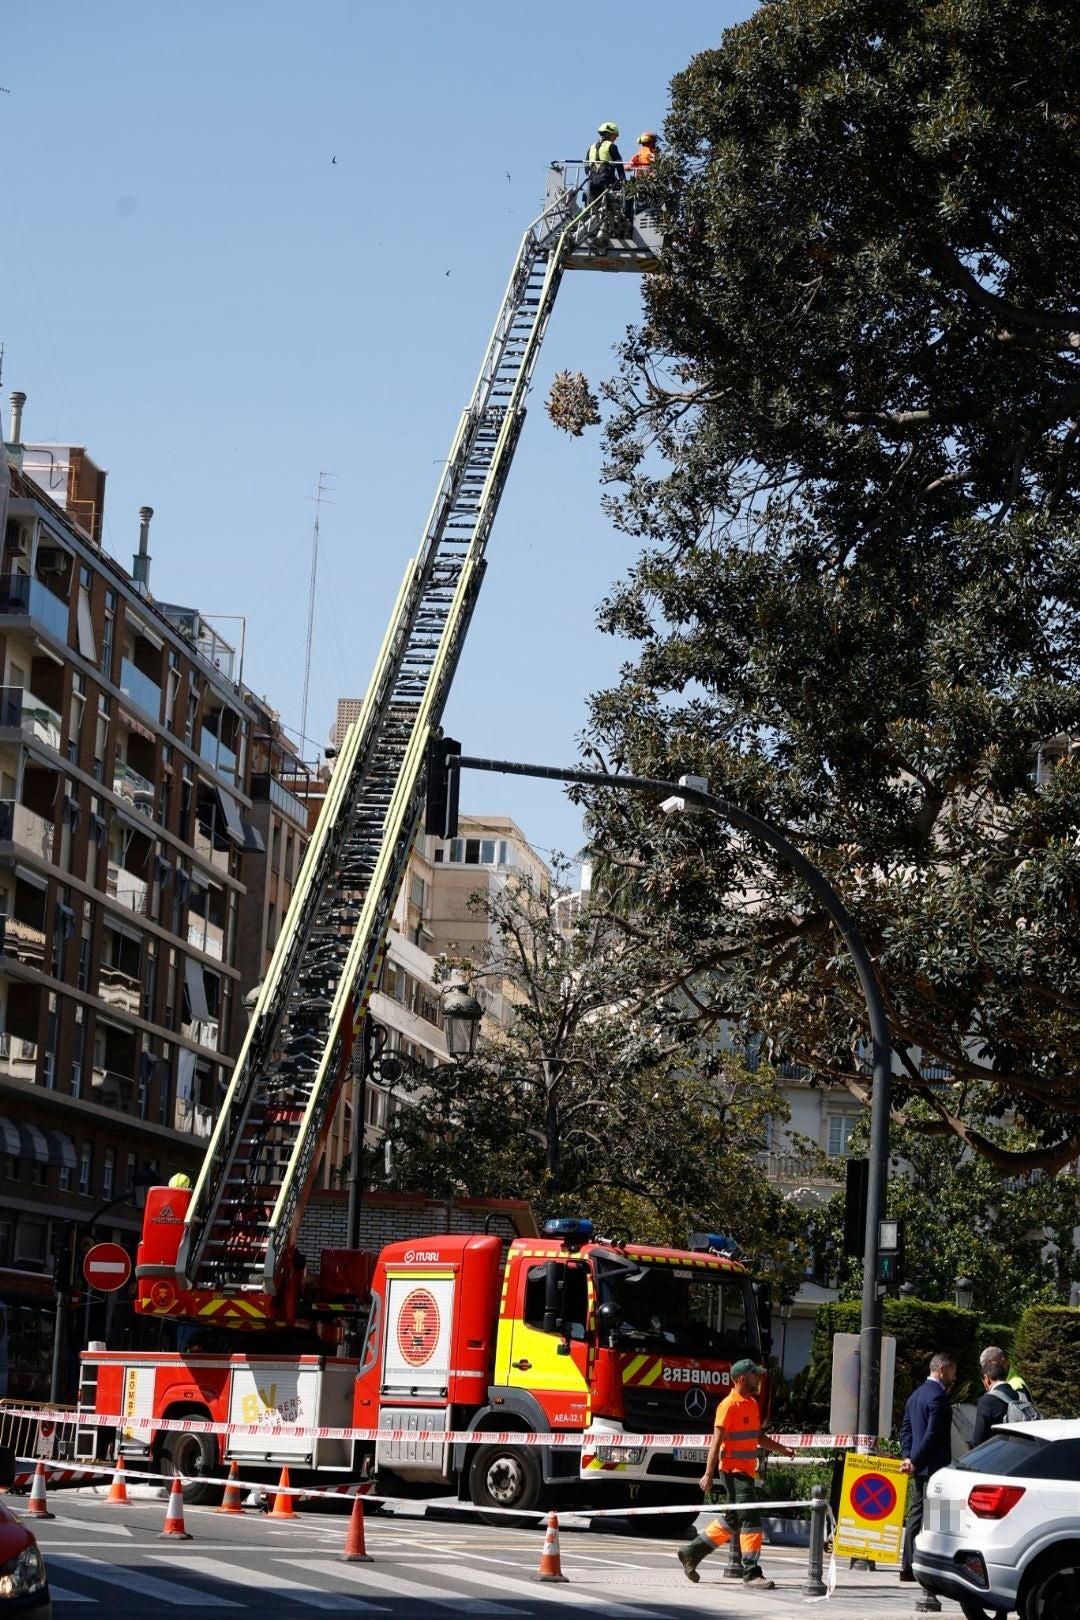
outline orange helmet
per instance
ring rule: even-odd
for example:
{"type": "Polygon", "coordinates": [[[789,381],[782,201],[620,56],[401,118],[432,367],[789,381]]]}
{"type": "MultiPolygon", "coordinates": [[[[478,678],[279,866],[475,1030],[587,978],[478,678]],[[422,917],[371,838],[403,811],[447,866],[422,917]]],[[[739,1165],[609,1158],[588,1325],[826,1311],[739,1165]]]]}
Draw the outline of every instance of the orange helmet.
{"type": "Polygon", "coordinates": [[[650,131],[644,131],[638,138],[638,145],[655,146],[657,139],[655,132],[650,131]]]}

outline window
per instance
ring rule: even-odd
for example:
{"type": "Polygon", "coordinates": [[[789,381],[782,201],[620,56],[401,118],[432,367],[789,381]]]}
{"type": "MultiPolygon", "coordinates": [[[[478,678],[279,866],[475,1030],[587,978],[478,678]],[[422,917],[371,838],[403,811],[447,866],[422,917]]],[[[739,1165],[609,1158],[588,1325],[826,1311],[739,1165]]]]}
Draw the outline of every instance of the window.
{"type": "Polygon", "coordinates": [[[92,1145],[88,1143],[83,1143],[81,1149],[79,1171],[79,1193],[83,1196],[90,1196],[92,1192],[92,1145]]]}
{"type": "Polygon", "coordinates": [[[81,1007],[76,1007],[76,1021],[74,1030],[70,1082],[71,1097],[77,1098],[81,1096],[82,1086],[82,1076],[85,1041],[85,1024],[83,1020],[81,1007]]]}
{"type": "Polygon", "coordinates": [[[413,877],[411,881],[410,896],[412,904],[423,911],[426,898],[426,885],[422,877],[413,877]]]}
{"type": "Polygon", "coordinates": [[[105,1153],[103,1169],[102,1193],[103,1200],[110,1200],[114,1195],[116,1149],[108,1148],[105,1153]]]}
{"type": "Polygon", "coordinates": [[[551,1290],[552,1313],[556,1319],[554,1329],[544,1323],[548,1308],[548,1268],[546,1264],[531,1267],[527,1275],[523,1316],[526,1326],[541,1331],[561,1331],[564,1320],[573,1339],[584,1339],[587,1316],[587,1273],[584,1265],[557,1263],[557,1284],[551,1290]]]}
{"type": "MultiPolygon", "coordinates": [[[[112,680],[112,666],[114,627],[114,612],[109,610],[107,605],[103,623],[101,668],[104,678],[112,680]]],[[[106,603],[115,602],[115,594],[111,592],[106,592],[106,603]]]]}
{"type": "Polygon", "coordinates": [[[828,1120],[827,1156],[831,1158],[847,1157],[850,1139],[855,1123],[855,1116],[830,1116],[828,1120]]]}

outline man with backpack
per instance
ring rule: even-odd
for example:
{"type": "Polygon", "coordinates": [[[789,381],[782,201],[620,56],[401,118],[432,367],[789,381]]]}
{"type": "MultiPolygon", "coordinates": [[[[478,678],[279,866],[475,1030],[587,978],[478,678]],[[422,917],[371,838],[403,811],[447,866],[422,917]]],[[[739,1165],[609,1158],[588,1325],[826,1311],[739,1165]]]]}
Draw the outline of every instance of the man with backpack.
{"type": "Polygon", "coordinates": [[[980,1356],[980,1366],[984,1393],[977,1403],[971,1444],[973,1448],[989,1438],[995,1425],[1005,1423],[1027,1422],[1036,1420],[1041,1416],[1024,1384],[1015,1385],[1008,1381],[1009,1365],[1004,1351],[998,1346],[988,1346],[980,1356]]]}

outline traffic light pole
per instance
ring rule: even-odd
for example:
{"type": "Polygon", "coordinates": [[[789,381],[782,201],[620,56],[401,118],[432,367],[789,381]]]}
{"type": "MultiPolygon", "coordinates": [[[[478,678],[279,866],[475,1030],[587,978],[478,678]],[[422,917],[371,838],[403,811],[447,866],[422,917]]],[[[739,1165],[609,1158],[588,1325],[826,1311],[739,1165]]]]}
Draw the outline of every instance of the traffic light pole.
{"type": "Polygon", "coordinates": [[[888,1167],[888,1138],[891,1102],[891,1047],[883,996],[870,955],[845,904],[822,872],[777,828],[685,779],[681,782],[477,758],[446,752],[440,759],[447,775],[466,769],[530,777],[672,798],[700,808],[741,829],[773,849],[812,890],[840,934],[852,958],[865,1001],[872,1044],[872,1099],[860,1336],[860,1365],[858,1427],[861,1436],[877,1437],[882,1327],[882,1293],[878,1281],[878,1232],[885,1210],[888,1167]]]}

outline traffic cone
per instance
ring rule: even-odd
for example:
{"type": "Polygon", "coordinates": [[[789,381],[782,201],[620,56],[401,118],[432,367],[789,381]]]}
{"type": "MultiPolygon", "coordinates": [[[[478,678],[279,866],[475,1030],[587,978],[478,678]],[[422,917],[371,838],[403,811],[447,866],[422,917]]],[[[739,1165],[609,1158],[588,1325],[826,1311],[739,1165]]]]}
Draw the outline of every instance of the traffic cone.
{"type": "Polygon", "coordinates": [[[340,1560],[346,1562],[373,1562],[371,1555],[366,1553],[363,1504],[361,1496],[357,1494],[354,1498],[345,1548],[340,1560]]]}
{"type": "Polygon", "coordinates": [[[52,1519],[56,1516],[48,1509],[46,1494],[46,1477],[43,1463],[39,1460],[36,1465],[31,1492],[27,1506],[27,1515],[47,1519],[52,1519]]]}
{"type": "Polygon", "coordinates": [[[222,1503],[216,1511],[220,1514],[243,1514],[243,1490],[238,1481],[238,1473],[237,1462],[233,1460],[230,1466],[230,1471],[224,1492],[222,1503]]]}
{"type": "Polygon", "coordinates": [[[105,1500],[106,1505],[120,1505],[129,1506],[130,1502],[127,1491],[125,1473],[125,1463],[123,1453],[118,1458],[112,1482],[105,1500]]]}
{"type": "Polygon", "coordinates": [[[192,1535],[185,1530],[183,1511],[183,1488],[179,1477],[174,1477],[172,1485],[163,1528],[158,1538],[192,1539],[192,1535]]]}
{"type": "Polygon", "coordinates": [[[273,1506],[269,1516],[290,1519],[294,1519],[299,1517],[294,1508],[290,1486],[288,1466],[282,1468],[278,1487],[273,1506]]]}
{"type": "Polygon", "coordinates": [[[562,1574],[559,1544],[557,1515],[553,1510],[548,1516],[543,1549],[537,1574],[533,1578],[538,1581],[547,1582],[564,1582],[568,1579],[562,1574]]]}

